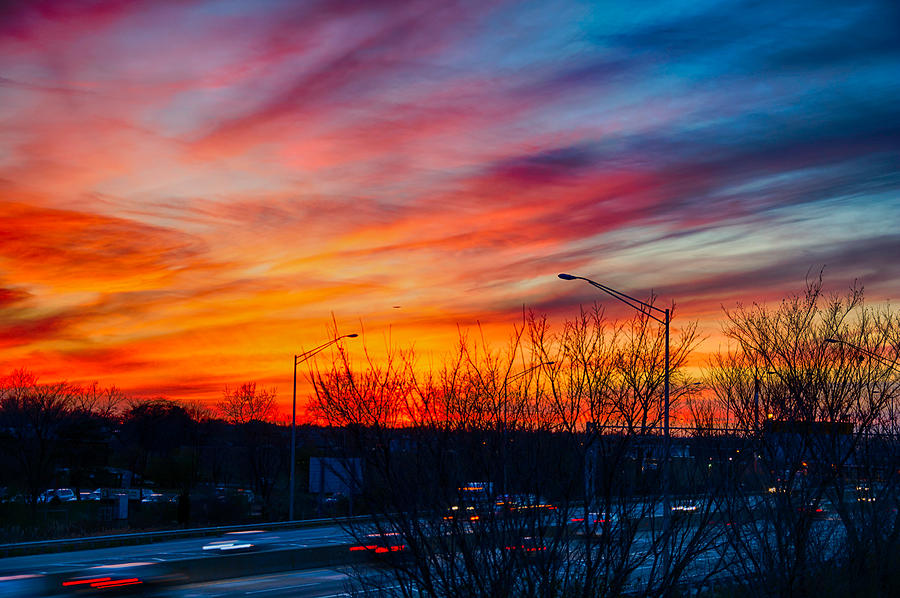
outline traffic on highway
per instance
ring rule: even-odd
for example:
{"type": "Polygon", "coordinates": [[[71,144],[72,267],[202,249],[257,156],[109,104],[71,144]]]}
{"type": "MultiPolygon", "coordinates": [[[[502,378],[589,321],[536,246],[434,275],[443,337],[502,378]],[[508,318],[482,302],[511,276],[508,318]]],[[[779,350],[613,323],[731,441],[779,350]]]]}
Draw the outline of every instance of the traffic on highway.
{"type": "MultiPolygon", "coordinates": [[[[264,594],[268,596],[296,595],[323,596],[351,595],[349,567],[363,568],[368,576],[389,588],[389,569],[398,564],[397,558],[412,558],[411,549],[422,538],[409,537],[400,529],[358,521],[318,522],[295,528],[233,530],[222,534],[146,544],[14,557],[0,559],[0,596],[102,596],[125,595],[189,597],[264,594]]],[[[482,501],[453,508],[427,522],[435,546],[450,529],[465,526],[465,533],[479,543],[481,551],[499,551],[497,559],[513,559],[543,567],[586,567],[595,556],[588,548],[618,535],[629,548],[634,565],[626,585],[652,573],[656,562],[651,555],[660,548],[658,524],[663,515],[659,503],[632,502],[615,511],[597,511],[583,505],[563,509],[539,497],[500,495],[488,505],[482,501]],[[478,514],[460,519],[452,515],[460,511],[478,514]]],[[[670,506],[672,518],[719,517],[720,524],[689,564],[684,579],[713,578],[727,569],[722,564],[738,556],[726,540],[733,526],[750,527],[763,543],[773,531],[754,519],[741,522],[725,521],[720,503],[702,498],[682,498],[670,506]]],[[[840,532],[827,503],[823,502],[808,510],[816,531],[832,546],[839,546],[840,532]]]]}

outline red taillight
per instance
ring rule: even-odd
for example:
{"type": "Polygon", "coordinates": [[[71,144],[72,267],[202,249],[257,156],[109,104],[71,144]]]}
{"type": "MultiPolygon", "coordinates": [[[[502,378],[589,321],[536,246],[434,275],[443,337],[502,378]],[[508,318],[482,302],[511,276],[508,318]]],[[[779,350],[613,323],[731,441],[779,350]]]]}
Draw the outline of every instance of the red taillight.
{"type": "Polygon", "coordinates": [[[584,522],[584,518],[574,518],[570,519],[570,522],[575,523],[584,522]]]}
{"type": "Polygon", "coordinates": [[[63,582],[61,586],[69,586],[89,584],[93,585],[93,584],[102,582],[106,582],[111,581],[112,577],[105,577],[101,578],[94,578],[82,580],[76,580],[63,582]]]}
{"type": "Polygon", "coordinates": [[[61,585],[65,587],[83,585],[89,585],[94,588],[102,589],[133,585],[141,584],[143,582],[138,578],[131,578],[118,580],[114,580],[110,577],[103,577],[99,578],[94,578],[79,580],[64,581],[61,585]]]}
{"type": "Polygon", "coordinates": [[[113,581],[101,582],[91,584],[91,587],[101,589],[118,587],[136,585],[143,583],[137,578],[126,579],[113,581]]]}

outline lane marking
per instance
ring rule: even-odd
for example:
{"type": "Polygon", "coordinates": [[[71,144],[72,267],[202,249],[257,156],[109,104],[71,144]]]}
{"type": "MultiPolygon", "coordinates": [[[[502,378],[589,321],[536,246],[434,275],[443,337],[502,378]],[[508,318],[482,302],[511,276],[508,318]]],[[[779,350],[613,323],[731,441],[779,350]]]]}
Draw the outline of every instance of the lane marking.
{"type": "Polygon", "coordinates": [[[245,595],[261,594],[267,592],[288,590],[320,585],[319,583],[306,583],[308,584],[303,584],[291,586],[283,586],[258,590],[250,591],[245,592],[245,595]]]}

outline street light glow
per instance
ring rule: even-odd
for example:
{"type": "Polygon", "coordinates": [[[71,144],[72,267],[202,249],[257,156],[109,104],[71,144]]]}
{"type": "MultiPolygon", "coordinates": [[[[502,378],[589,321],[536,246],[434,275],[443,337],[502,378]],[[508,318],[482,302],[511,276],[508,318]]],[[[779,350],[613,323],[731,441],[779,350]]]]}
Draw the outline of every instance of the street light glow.
{"type": "MultiPolygon", "coordinates": [[[[561,272],[558,277],[563,280],[582,280],[663,325],[665,333],[665,350],[664,361],[665,365],[664,382],[664,432],[663,493],[664,509],[663,513],[664,521],[664,530],[668,532],[671,524],[670,515],[670,504],[671,500],[670,489],[671,444],[670,425],[670,329],[671,313],[669,308],[663,309],[590,279],[561,272]],[[655,316],[653,312],[658,312],[662,317],[655,316]]],[[[669,565],[671,548],[667,538],[663,547],[665,566],[669,565]]]]}

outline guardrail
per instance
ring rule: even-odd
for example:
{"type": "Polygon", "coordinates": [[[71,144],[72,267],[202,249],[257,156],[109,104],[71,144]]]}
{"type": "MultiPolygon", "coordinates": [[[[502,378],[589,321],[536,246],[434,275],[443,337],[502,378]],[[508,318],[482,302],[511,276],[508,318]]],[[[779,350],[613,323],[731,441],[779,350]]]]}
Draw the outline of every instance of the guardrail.
{"type": "Polygon", "coordinates": [[[145,544],[161,541],[220,534],[236,531],[247,531],[261,528],[270,529],[291,529],[345,523],[356,520],[365,520],[366,516],[353,517],[329,518],[273,522],[264,522],[249,524],[143,532],[137,532],[84,537],[0,544],[0,553],[3,557],[50,552],[59,552],[67,550],[79,550],[122,545],[145,544]]]}

